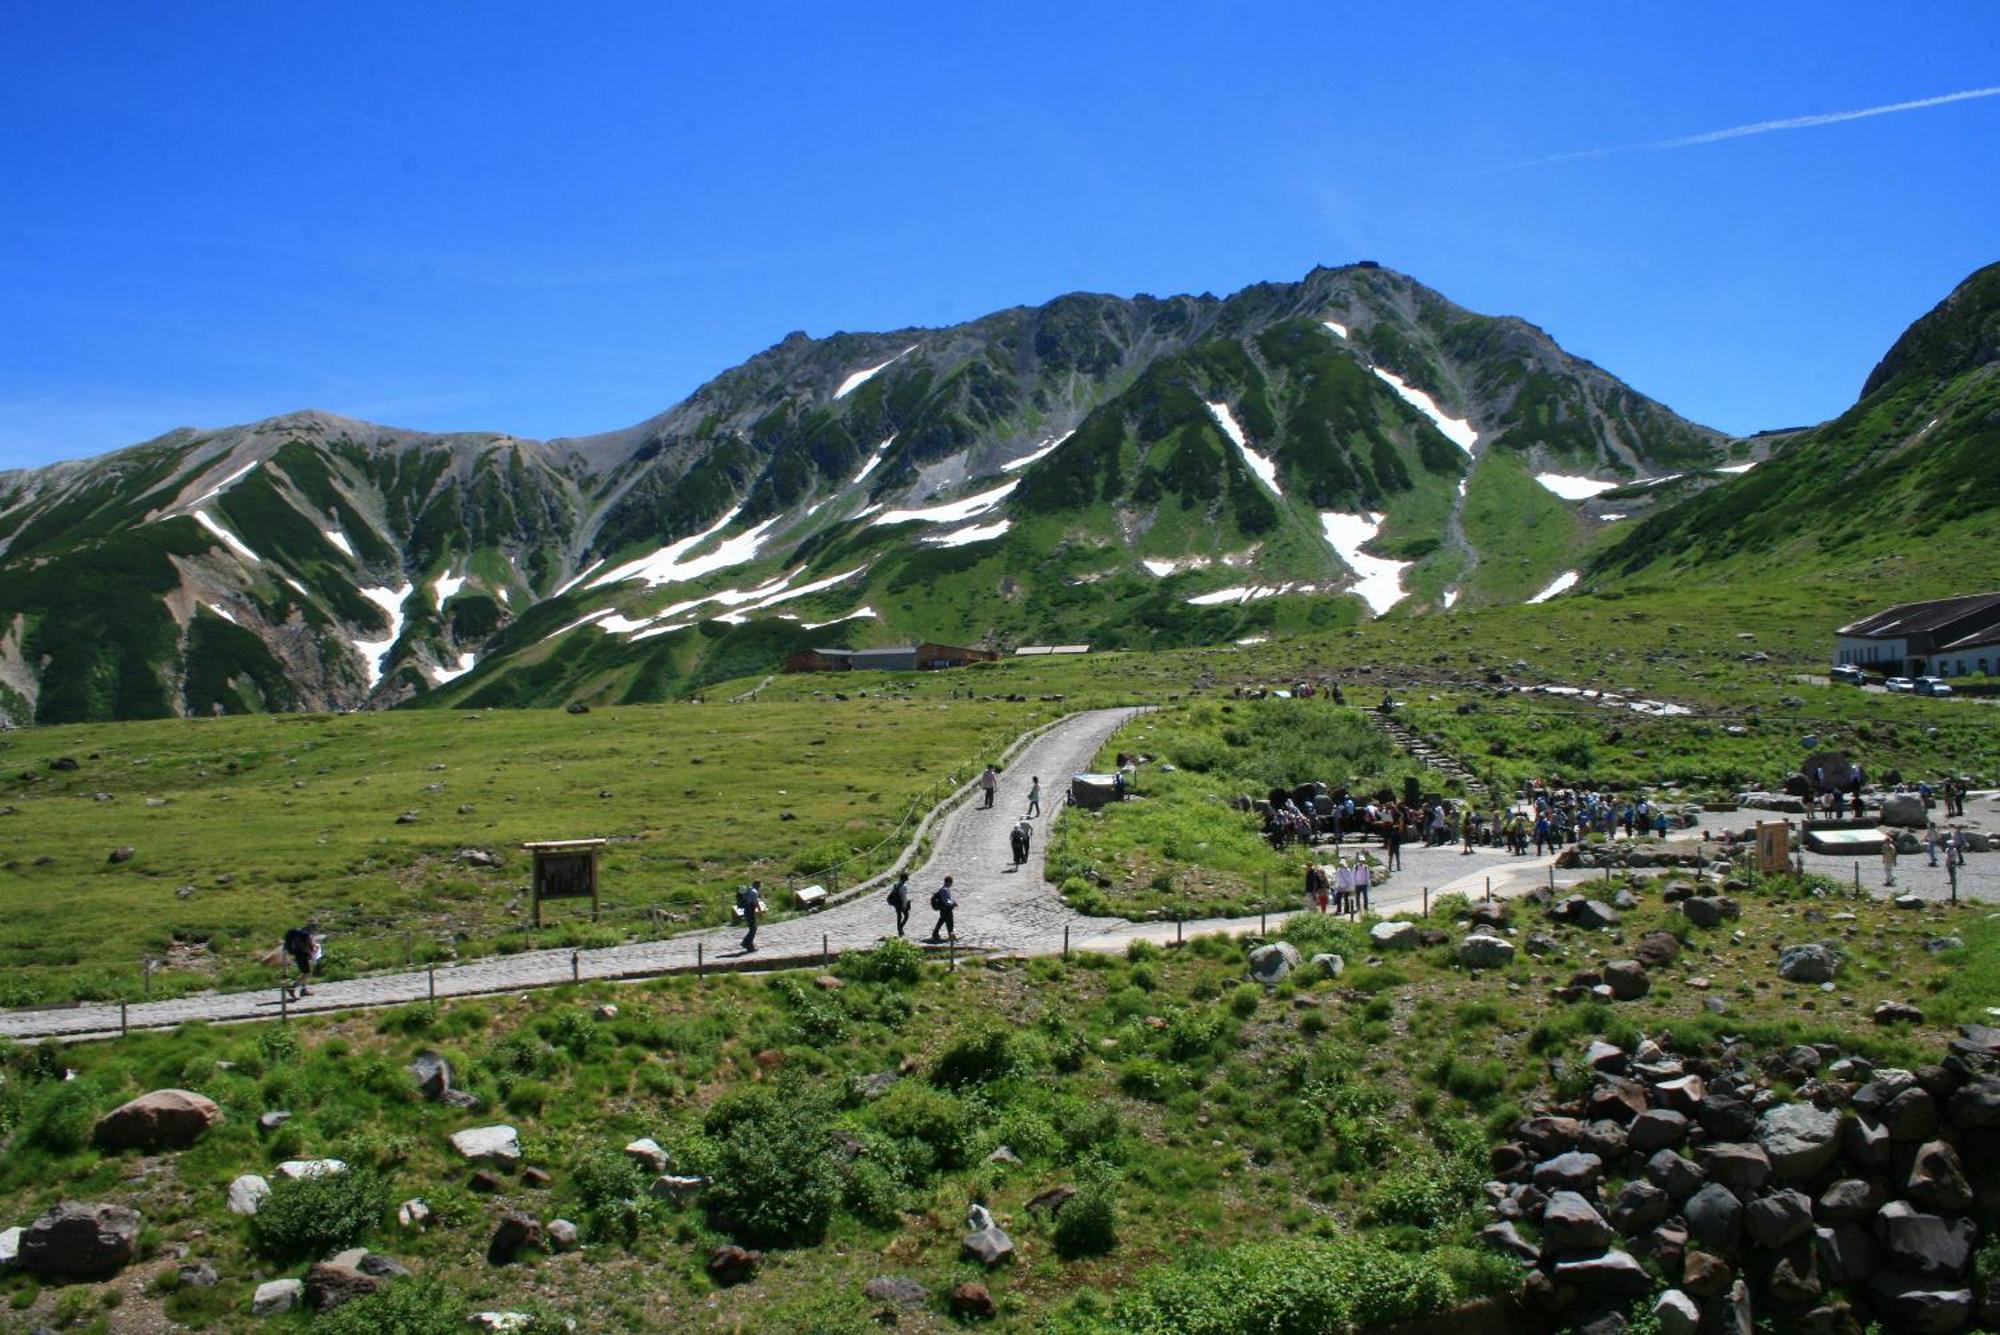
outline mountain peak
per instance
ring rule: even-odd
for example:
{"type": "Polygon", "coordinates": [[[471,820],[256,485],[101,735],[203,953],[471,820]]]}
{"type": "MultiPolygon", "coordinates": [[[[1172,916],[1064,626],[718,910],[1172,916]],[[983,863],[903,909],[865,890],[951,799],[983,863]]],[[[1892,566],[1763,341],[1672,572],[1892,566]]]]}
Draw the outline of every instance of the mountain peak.
{"type": "Polygon", "coordinates": [[[2000,261],[1977,270],[1958,285],[1943,301],[1913,324],[1891,348],[1866,380],[1861,394],[1864,399],[1892,381],[1913,373],[1948,379],[2000,360],[2000,261]]]}

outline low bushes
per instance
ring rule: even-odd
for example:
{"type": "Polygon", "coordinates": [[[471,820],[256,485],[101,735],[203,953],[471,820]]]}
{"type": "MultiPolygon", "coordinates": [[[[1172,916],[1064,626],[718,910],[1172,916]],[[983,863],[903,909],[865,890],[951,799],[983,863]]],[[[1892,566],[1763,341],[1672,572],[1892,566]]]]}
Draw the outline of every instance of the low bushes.
{"type": "Polygon", "coordinates": [[[369,1170],[353,1168],[346,1171],[299,1179],[279,1178],[250,1221],[252,1245],[263,1255],[281,1261],[320,1257],[356,1243],[381,1221],[390,1201],[387,1186],[369,1170]]]}
{"type": "Polygon", "coordinates": [[[1195,1257],[1152,1271],[1115,1304],[1112,1327],[1136,1335],[1308,1335],[1355,1326],[1366,1327],[1423,1317],[1443,1310],[1456,1300],[1456,1288],[1448,1272],[1427,1255],[1399,1253],[1361,1241],[1290,1241],[1250,1244],[1195,1257]]]}

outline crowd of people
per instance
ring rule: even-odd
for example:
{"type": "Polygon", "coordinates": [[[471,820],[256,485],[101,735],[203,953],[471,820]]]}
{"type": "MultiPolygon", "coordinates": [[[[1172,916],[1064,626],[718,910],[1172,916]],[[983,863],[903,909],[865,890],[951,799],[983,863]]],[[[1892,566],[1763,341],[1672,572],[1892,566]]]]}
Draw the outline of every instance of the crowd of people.
{"type": "Polygon", "coordinates": [[[1371,797],[1316,784],[1273,790],[1264,801],[1244,801],[1263,818],[1265,834],[1276,848],[1330,842],[1339,848],[1347,839],[1380,840],[1392,868],[1399,865],[1401,845],[1415,840],[1430,848],[1457,843],[1466,854],[1479,847],[1503,847],[1516,856],[1543,855],[1597,834],[1609,837],[1662,837],[1683,823],[1678,816],[1647,797],[1535,782],[1512,807],[1483,809],[1476,802],[1430,795],[1399,803],[1387,792],[1371,797]]]}

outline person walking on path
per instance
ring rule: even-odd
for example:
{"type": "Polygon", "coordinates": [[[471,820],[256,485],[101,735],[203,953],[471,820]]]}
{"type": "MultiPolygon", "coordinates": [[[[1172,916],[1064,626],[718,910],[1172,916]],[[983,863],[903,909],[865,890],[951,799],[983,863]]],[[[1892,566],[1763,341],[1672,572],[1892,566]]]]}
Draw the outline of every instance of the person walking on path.
{"type": "Polygon", "coordinates": [[[761,894],[761,882],[753,881],[740,887],[737,893],[736,906],[746,925],[747,931],[741,943],[742,948],[746,953],[756,950],[756,936],[759,914],[765,907],[761,894]]]}
{"type": "Polygon", "coordinates": [[[1881,845],[1881,855],[1884,877],[1884,887],[1896,887],[1896,865],[1898,852],[1894,834],[1885,834],[1881,845]]]}
{"type": "Polygon", "coordinates": [[[994,807],[996,798],[998,773],[996,767],[989,764],[979,778],[979,785],[984,795],[983,808],[990,809],[994,807]]]}
{"type": "Polygon", "coordinates": [[[1938,866],[1938,853],[1940,842],[1939,833],[1935,823],[1928,823],[1924,842],[1928,858],[1928,865],[1934,868],[1938,866]]]}
{"type": "Polygon", "coordinates": [[[1361,912],[1370,912],[1371,902],[1372,867],[1365,857],[1357,855],[1354,868],[1354,893],[1361,912]]]}
{"type": "Polygon", "coordinates": [[[897,937],[902,937],[911,911],[911,897],[909,888],[907,870],[899,873],[885,900],[892,908],[895,914],[895,929],[897,937]]]}
{"type": "Polygon", "coordinates": [[[1027,863],[1030,854],[1033,834],[1033,828],[1029,820],[1024,816],[1013,829],[1013,837],[1015,845],[1015,864],[1017,868],[1027,863]]]}
{"type": "Polygon", "coordinates": [[[1384,845],[1386,866],[1391,869],[1400,869],[1402,865],[1401,848],[1403,839],[1402,818],[1400,812],[1392,812],[1386,821],[1384,827],[1384,845]]]}
{"type": "Polygon", "coordinates": [[[296,971],[296,979],[286,985],[287,995],[301,997],[311,994],[307,983],[323,952],[323,940],[316,920],[309,920],[305,925],[288,929],[282,940],[282,952],[291,959],[296,971]]]}
{"type": "Polygon", "coordinates": [[[1041,790],[1038,776],[1032,777],[1027,800],[1027,817],[1032,818],[1038,818],[1041,814],[1041,790]]]}
{"type": "Polygon", "coordinates": [[[940,914],[929,938],[931,942],[938,942],[948,935],[955,940],[955,923],[954,916],[957,901],[953,888],[953,878],[947,875],[938,889],[933,892],[930,900],[931,908],[940,914]]]}

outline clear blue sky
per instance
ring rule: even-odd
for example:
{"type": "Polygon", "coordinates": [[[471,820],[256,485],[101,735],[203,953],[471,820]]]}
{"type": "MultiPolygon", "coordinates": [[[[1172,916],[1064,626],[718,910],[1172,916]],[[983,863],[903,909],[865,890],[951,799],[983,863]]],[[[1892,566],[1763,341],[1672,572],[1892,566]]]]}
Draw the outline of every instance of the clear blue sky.
{"type": "Polygon", "coordinates": [[[10,5],[0,48],[0,468],[96,453],[187,424],[219,427],[309,405],[415,428],[577,435],[640,421],[783,335],[946,323],[1073,290],[1223,293],[1327,263],[1374,257],[1481,311],[1518,314],[1685,415],[1733,431],[1819,420],[1844,408],[1892,338],[1975,267],[2000,258],[2000,96],[1692,145],[1516,163],[2000,85],[2000,7],[1978,0],[1922,6],[1920,22],[1873,4],[1108,4],[169,5],[78,3],[10,5]]]}

